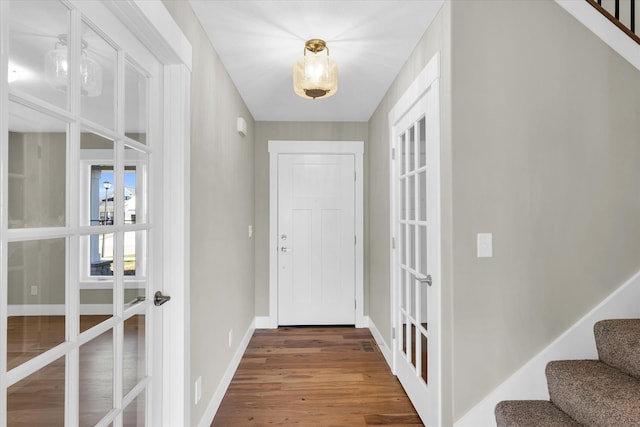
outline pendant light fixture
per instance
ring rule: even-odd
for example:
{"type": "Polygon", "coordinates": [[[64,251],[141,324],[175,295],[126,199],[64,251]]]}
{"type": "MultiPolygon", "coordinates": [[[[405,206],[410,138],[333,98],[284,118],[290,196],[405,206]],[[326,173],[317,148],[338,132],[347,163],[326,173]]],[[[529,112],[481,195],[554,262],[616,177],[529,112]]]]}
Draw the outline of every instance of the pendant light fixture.
{"type": "Polygon", "coordinates": [[[293,68],[293,84],[295,93],[303,98],[314,99],[322,97],[326,98],[334,95],[338,89],[338,72],[336,63],[329,55],[329,50],[324,41],[319,39],[311,39],[306,42],[303,57],[296,61],[293,68]]]}
{"type": "MultiPolygon", "coordinates": [[[[68,36],[65,34],[60,34],[53,50],[46,53],[45,58],[45,68],[44,72],[46,82],[52,87],[66,92],[69,82],[68,51],[68,36]]],[[[80,68],[81,94],[91,97],[98,97],[102,92],[102,68],[97,61],[90,57],[87,53],[88,43],[82,39],[82,49],[80,59],[80,68]]]]}

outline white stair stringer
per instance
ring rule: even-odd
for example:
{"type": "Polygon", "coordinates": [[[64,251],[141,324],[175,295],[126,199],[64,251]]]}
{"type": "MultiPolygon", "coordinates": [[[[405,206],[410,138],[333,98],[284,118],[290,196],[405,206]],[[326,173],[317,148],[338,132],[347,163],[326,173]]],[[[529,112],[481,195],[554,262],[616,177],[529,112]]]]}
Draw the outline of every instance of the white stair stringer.
{"type": "Polygon", "coordinates": [[[640,70],[640,45],[623,32],[592,6],[584,0],[555,0],[559,5],[573,16],[590,30],[637,69],[640,70]]]}
{"type": "Polygon", "coordinates": [[[624,284],[611,294],[549,345],[525,364],[463,416],[455,422],[454,427],[495,427],[496,423],[494,411],[497,404],[504,400],[549,400],[549,396],[545,372],[546,365],[552,360],[583,359],[598,359],[594,338],[593,327],[596,322],[606,319],[640,318],[640,271],[624,284]]]}

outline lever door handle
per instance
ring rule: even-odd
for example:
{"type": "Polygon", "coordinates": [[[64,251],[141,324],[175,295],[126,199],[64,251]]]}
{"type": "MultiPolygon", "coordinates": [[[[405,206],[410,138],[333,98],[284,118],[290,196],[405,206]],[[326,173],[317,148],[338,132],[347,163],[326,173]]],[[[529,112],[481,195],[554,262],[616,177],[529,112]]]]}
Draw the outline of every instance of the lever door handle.
{"type": "Polygon", "coordinates": [[[291,252],[291,248],[288,248],[283,246],[282,248],[281,246],[281,252],[286,253],[291,252]]]}
{"type": "Polygon", "coordinates": [[[423,284],[427,284],[428,286],[432,286],[432,279],[431,275],[422,276],[420,275],[418,276],[416,276],[416,278],[419,282],[423,284]]]}
{"type": "Polygon", "coordinates": [[[171,299],[171,297],[169,296],[163,295],[161,291],[157,291],[154,296],[154,305],[156,306],[160,306],[162,305],[171,299]]]}

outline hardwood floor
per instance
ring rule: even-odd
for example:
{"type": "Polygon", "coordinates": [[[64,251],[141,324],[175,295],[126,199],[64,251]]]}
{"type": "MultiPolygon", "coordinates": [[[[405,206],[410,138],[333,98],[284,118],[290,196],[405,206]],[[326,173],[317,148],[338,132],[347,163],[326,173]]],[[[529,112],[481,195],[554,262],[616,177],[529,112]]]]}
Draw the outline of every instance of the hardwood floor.
{"type": "Polygon", "coordinates": [[[288,327],[274,330],[256,330],[215,418],[211,427],[285,425],[314,426],[369,426],[373,425],[422,426],[420,419],[398,381],[391,373],[369,330],[344,327],[288,327]]]}

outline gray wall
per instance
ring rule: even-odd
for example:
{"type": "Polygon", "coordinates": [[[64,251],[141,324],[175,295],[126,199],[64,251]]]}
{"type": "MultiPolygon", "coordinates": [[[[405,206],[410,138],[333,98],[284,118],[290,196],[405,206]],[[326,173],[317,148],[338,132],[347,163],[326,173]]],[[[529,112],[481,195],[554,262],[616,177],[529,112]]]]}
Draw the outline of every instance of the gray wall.
{"type": "MultiPolygon", "coordinates": [[[[255,149],[254,153],[255,187],[255,299],[256,316],[269,316],[269,254],[268,250],[269,238],[269,165],[268,140],[331,141],[365,141],[365,164],[367,153],[367,123],[345,122],[255,122],[255,149]]],[[[365,314],[368,310],[367,278],[365,272],[365,314]]],[[[367,170],[365,166],[365,193],[367,190],[367,170]]],[[[365,218],[365,252],[367,247],[366,222],[365,218]]],[[[365,217],[367,211],[367,201],[365,195],[365,217]]]]}
{"type": "Polygon", "coordinates": [[[640,268],[640,148],[640,74],[554,2],[534,0],[510,2],[487,0],[480,2],[454,1],[452,14],[453,126],[453,266],[455,273],[453,291],[454,344],[454,418],[459,418],[485,395],[630,277],[640,268]],[[475,237],[478,232],[494,233],[494,258],[478,259],[475,255],[475,237]]]}
{"type": "Polygon", "coordinates": [[[640,130],[640,74],[552,1],[526,0],[511,2],[488,0],[481,2],[456,1],[446,3],[403,68],[369,122],[368,169],[377,173],[369,175],[369,231],[369,274],[369,315],[390,344],[389,293],[389,204],[388,113],[435,51],[442,51],[441,85],[443,264],[443,425],[451,425],[498,385],[638,270],[640,247],[640,145],[636,140],[640,130]],[[494,233],[494,258],[476,259],[475,240],[477,232],[494,233]]]}
{"type": "Polygon", "coordinates": [[[192,386],[198,376],[202,376],[202,401],[192,407],[191,420],[194,425],[200,420],[235,352],[241,339],[254,318],[254,241],[248,237],[248,226],[253,224],[254,216],[253,129],[255,123],[195,16],[188,1],[164,1],[165,5],[192,44],[193,50],[193,64],[191,98],[191,244],[191,382],[192,386]],[[239,115],[244,117],[248,125],[247,137],[242,138],[236,131],[236,119],[239,115]],[[234,337],[231,349],[228,344],[228,334],[231,329],[234,337]]]}

